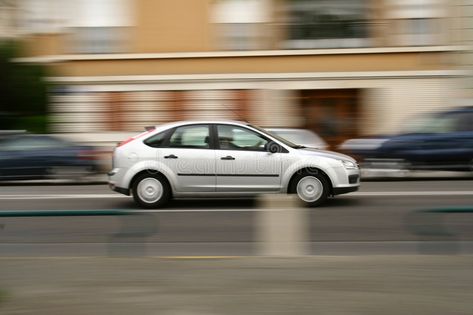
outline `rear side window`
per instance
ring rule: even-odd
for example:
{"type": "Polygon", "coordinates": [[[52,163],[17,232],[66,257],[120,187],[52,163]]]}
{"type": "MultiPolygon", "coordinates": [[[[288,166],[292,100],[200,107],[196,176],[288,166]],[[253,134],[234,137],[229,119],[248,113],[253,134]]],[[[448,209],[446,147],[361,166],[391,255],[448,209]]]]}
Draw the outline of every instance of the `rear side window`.
{"type": "Polygon", "coordinates": [[[167,130],[154,135],[144,141],[145,144],[151,147],[156,148],[163,147],[165,144],[167,137],[168,139],[169,130],[167,130]]]}
{"type": "Polygon", "coordinates": [[[204,149],[209,148],[209,125],[191,125],[189,126],[184,126],[176,128],[174,132],[171,136],[169,140],[169,147],[178,148],[200,148],[204,149]]]}

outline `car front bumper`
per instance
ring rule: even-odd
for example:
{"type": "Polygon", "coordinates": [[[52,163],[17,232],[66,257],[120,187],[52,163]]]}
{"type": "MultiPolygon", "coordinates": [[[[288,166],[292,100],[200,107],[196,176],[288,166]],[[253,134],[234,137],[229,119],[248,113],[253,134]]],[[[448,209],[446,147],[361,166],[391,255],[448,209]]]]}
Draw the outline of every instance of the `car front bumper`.
{"type": "Polygon", "coordinates": [[[334,185],[332,189],[332,195],[338,195],[353,192],[358,190],[360,186],[360,182],[361,178],[360,169],[356,168],[357,169],[339,169],[338,175],[338,185],[334,185]]]}
{"type": "Polygon", "coordinates": [[[333,188],[333,195],[338,195],[353,192],[358,190],[359,188],[359,186],[351,186],[349,187],[341,187],[333,188]]]}

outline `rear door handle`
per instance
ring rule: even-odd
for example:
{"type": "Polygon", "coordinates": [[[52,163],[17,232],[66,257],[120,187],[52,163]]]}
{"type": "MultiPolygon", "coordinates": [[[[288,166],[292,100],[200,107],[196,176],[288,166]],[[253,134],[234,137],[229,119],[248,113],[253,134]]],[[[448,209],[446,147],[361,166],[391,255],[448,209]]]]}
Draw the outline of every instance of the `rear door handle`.
{"type": "Polygon", "coordinates": [[[235,158],[231,156],[227,156],[225,157],[221,157],[221,160],[235,160],[235,158]]]}
{"type": "Polygon", "coordinates": [[[166,159],[177,159],[178,157],[173,154],[169,155],[163,157],[166,159]]]}

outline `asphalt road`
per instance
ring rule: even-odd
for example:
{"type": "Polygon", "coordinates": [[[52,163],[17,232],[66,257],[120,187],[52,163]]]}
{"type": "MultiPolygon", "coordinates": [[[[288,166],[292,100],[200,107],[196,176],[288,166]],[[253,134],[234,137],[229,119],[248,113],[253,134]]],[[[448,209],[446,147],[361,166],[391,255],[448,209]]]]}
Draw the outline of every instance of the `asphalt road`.
{"type": "MultiPolygon", "coordinates": [[[[132,216],[40,217],[0,218],[0,256],[77,256],[106,255],[111,253],[138,254],[145,252],[151,255],[167,256],[180,255],[256,255],[257,215],[263,211],[256,200],[183,200],[172,202],[167,208],[132,216]],[[141,235],[135,232],[153,232],[153,235],[141,235]],[[125,234],[118,234],[125,225],[125,234]]],[[[473,180],[431,180],[421,181],[365,182],[360,191],[330,199],[324,206],[307,210],[305,219],[308,223],[310,253],[317,255],[400,254],[427,253],[473,253],[473,212],[440,214],[413,214],[420,210],[462,206],[473,210],[473,180]]],[[[104,185],[44,185],[30,186],[20,185],[16,186],[0,186],[0,211],[17,210],[130,210],[139,211],[130,198],[112,192],[104,185]]]]}

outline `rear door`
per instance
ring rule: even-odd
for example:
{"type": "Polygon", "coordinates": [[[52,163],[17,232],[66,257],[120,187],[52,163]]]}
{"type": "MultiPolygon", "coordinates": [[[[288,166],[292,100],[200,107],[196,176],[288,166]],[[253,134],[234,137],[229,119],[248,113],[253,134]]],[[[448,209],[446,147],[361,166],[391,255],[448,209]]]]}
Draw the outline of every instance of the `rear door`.
{"type": "Polygon", "coordinates": [[[164,148],[159,149],[159,155],[158,159],[172,170],[176,178],[175,189],[179,192],[211,192],[215,191],[215,151],[210,144],[210,128],[208,124],[195,124],[193,125],[187,125],[175,128],[170,135],[167,143],[164,148]]]}

